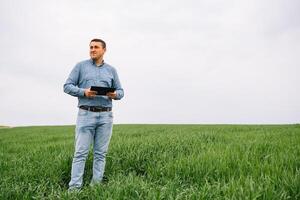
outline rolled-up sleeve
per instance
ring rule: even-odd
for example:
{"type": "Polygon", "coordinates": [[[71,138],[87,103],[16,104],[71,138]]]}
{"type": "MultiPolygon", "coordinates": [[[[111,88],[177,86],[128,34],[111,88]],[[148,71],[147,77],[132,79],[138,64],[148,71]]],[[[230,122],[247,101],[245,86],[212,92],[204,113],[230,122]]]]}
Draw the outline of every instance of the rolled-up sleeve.
{"type": "Polygon", "coordinates": [[[80,64],[77,64],[72,70],[70,74],[63,87],[64,91],[64,92],[68,94],[76,97],[80,97],[84,96],[84,93],[85,89],[81,88],[78,87],[79,80],[80,76],[80,64]]]}
{"type": "Polygon", "coordinates": [[[115,100],[119,100],[123,98],[124,94],[124,91],[121,85],[119,77],[117,72],[114,68],[113,71],[113,85],[116,89],[116,96],[115,100]]]}

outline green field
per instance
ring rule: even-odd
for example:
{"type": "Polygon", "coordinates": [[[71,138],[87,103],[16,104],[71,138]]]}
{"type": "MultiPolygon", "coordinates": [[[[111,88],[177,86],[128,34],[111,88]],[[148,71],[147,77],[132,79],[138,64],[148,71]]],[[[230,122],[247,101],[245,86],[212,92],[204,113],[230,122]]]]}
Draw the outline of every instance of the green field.
{"type": "Polygon", "coordinates": [[[273,199],[300,199],[300,125],[115,125],[108,153],[105,175],[108,181],[96,187],[88,186],[92,173],[92,156],[91,151],[87,161],[84,179],[84,188],[78,193],[68,193],[67,188],[70,177],[71,164],[74,147],[74,126],[51,126],[4,128],[0,128],[0,199],[273,199]]]}

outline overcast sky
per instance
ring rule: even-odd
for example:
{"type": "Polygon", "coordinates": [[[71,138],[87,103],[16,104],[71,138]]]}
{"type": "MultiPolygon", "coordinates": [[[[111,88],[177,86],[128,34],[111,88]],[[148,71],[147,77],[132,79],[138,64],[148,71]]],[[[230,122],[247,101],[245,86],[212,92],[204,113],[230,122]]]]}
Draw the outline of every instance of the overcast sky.
{"type": "Polygon", "coordinates": [[[93,38],[103,38],[107,43],[107,51],[105,55],[105,61],[117,69],[125,94],[121,101],[114,101],[114,123],[240,123],[247,124],[300,123],[300,0],[176,0],[129,1],[119,0],[102,1],[98,0],[76,1],[0,0],[0,94],[0,125],[20,126],[27,125],[62,125],[75,123],[77,112],[77,98],[63,93],[63,84],[76,63],[89,58],[89,41],[93,38]]]}

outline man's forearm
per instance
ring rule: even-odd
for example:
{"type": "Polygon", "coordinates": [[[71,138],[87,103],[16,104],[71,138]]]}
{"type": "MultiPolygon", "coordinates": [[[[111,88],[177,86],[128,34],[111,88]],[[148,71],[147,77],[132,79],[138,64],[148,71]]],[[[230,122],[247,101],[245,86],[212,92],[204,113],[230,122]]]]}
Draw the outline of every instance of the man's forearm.
{"type": "Polygon", "coordinates": [[[64,92],[70,95],[77,97],[83,97],[84,95],[84,93],[85,89],[77,87],[78,86],[74,86],[74,85],[69,83],[69,84],[67,83],[65,84],[64,85],[64,92]]]}
{"type": "Polygon", "coordinates": [[[124,96],[124,92],[123,89],[117,89],[116,91],[116,95],[115,100],[119,100],[124,96]]]}

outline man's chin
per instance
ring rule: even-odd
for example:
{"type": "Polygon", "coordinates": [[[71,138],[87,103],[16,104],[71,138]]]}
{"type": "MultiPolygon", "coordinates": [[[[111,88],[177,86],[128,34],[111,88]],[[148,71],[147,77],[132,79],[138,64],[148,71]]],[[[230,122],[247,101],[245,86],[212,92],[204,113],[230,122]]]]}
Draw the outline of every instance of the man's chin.
{"type": "Polygon", "coordinates": [[[94,61],[98,59],[97,57],[92,57],[90,58],[94,61]]]}

